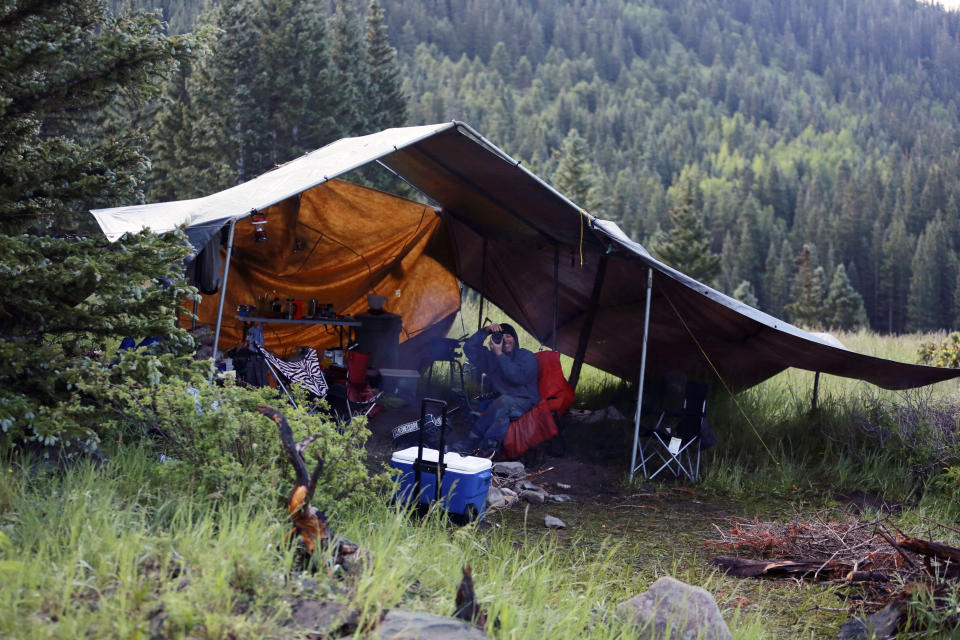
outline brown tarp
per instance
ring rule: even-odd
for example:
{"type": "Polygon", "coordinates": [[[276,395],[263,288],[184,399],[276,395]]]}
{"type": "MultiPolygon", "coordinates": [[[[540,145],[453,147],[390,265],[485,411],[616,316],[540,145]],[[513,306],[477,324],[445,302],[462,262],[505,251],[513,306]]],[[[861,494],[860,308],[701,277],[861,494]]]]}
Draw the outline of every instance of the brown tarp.
{"type": "MultiPolygon", "coordinates": [[[[220,349],[224,351],[241,342],[243,322],[237,318],[237,305],[253,305],[258,297],[309,300],[331,305],[339,315],[354,315],[368,311],[366,294],[375,293],[387,297],[386,310],[402,316],[401,342],[425,333],[430,328],[444,325],[460,307],[460,295],[444,233],[436,233],[443,221],[431,207],[341,180],[331,180],[266,209],[266,242],[254,242],[254,226],[246,219],[237,221],[221,330],[220,349]]],[[[339,344],[336,329],[317,325],[282,324],[263,324],[267,349],[284,354],[303,344],[322,350],[339,344]]],[[[198,323],[215,326],[220,294],[204,295],[198,309],[198,323]]],[[[189,319],[182,317],[183,326],[189,326],[189,319]]]]}

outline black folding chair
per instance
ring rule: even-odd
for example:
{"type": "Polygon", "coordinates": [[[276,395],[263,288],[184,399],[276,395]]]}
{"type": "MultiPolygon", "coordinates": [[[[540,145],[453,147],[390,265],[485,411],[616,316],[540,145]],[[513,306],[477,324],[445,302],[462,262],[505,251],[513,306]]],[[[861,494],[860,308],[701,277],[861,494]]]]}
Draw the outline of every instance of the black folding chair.
{"type": "Polygon", "coordinates": [[[663,407],[660,411],[655,425],[642,432],[638,445],[639,469],[646,479],[652,479],[665,471],[677,478],[684,476],[694,483],[699,479],[701,453],[702,429],[705,418],[706,401],[709,390],[707,385],[688,380],[682,387],[683,391],[682,397],[671,402],[671,386],[676,390],[677,384],[669,385],[663,407]]]}
{"type": "Polygon", "coordinates": [[[326,397],[328,390],[328,386],[322,371],[317,353],[313,348],[301,348],[300,358],[296,360],[283,360],[258,344],[254,343],[257,352],[263,357],[266,364],[280,387],[293,405],[297,406],[292,394],[284,384],[283,380],[300,383],[308,389],[318,400],[326,397]]]}

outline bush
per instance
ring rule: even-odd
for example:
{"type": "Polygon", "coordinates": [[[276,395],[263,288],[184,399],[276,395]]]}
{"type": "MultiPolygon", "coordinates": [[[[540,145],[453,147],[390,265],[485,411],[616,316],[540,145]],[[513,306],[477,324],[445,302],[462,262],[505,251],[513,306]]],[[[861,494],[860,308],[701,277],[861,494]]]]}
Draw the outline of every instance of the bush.
{"type": "Polygon", "coordinates": [[[354,420],[344,425],[337,425],[324,410],[309,414],[306,393],[294,386],[300,408],[296,409],[270,388],[250,389],[228,382],[221,386],[204,383],[193,386],[188,382],[171,381],[152,386],[112,385],[101,394],[101,399],[111,410],[105,417],[107,430],[132,437],[149,437],[154,440],[173,482],[192,482],[208,493],[231,498],[253,493],[283,495],[293,486],[283,478],[292,476],[293,468],[287,461],[274,423],[256,410],[259,404],[273,405],[287,418],[296,440],[315,434],[320,434],[306,449],[305,456],[310,467],[318,455],[325,460],[313,503],[319,508],[329,511],[362,505],[387,486],[388,480],[385,474],[370,475],[365,465],[366,455],[363,447],[369,435],[365,420],[354,420]]]}
{"type": "Polygon", "coordinates": [[[939,345],[933,342],[923,342],[918,348],[918,362],[924,364],[940,367],[955,368],[960,368],[960,332],[951,332],[939,345]]]}

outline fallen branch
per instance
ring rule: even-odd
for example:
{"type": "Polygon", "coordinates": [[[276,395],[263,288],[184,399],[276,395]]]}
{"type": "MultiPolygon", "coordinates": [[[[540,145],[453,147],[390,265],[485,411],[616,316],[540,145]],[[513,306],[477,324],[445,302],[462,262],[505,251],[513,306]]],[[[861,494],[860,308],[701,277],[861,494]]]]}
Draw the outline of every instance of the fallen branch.
{"type": "Polygon", "coordinates": [[[258,405],[257,410],[274,421],[277,425],[280,439],[288,459],[295,469],[295,485],[288,498],[288,507],[293,523],[293,527],[286,537],[299,532],[308,554],[313,554],[319,544],[321,548],[325,547],[328,540],[328,521],[325,514],[310,505],[324,462],[318,455],[317,463],[312,474],[308,473],[307,466],[302,452],[312,439],[308,439],[303,442],[295,445],[290,427],[284,416],[274,408],[264,405],[258,405]]]}

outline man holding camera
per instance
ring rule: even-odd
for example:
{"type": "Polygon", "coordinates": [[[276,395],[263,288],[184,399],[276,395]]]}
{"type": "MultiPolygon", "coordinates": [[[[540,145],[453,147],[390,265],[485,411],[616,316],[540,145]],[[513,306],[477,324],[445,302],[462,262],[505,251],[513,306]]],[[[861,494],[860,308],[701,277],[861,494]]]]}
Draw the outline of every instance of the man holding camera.
{"type": "Polygon", "coordinates": [[[506,434],[510,421],[520,417],[540,401],[537,382],[538,367],[535,355],[530,351],[519,347],[516,330],[510,325],[494,323],[482,328],[469,338],[464,345],[464,352],[471,363],[486,376],[488,384],[500,395],[489,404],[473,426],[468,437],[452,446],[453,450],[463,453],[476,453],[484,457],[491,457],[497,452],[506,434]],[[484,342],[489,335],[489,346],[485,349],[484,342]]]}

